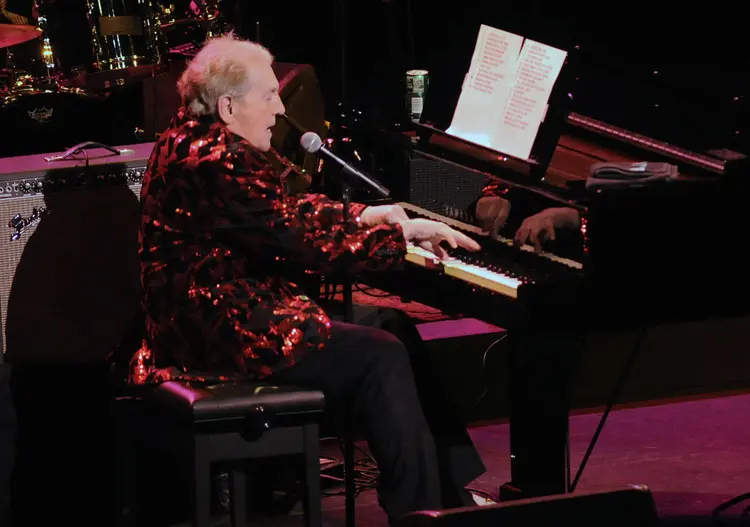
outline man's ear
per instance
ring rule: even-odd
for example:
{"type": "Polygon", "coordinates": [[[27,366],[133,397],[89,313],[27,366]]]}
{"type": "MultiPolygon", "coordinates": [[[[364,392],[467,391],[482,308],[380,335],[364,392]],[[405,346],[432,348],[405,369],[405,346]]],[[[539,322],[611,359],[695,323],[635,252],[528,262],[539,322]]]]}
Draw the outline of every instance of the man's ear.
{"type": "Polygon", "coordinates": [[[218,98],[217,104],[218,108],[218,113],[221,120],[227,125],[233,123],[235,119],[233,115],[232,100],[231,96],[223,95],[218,98]]]}

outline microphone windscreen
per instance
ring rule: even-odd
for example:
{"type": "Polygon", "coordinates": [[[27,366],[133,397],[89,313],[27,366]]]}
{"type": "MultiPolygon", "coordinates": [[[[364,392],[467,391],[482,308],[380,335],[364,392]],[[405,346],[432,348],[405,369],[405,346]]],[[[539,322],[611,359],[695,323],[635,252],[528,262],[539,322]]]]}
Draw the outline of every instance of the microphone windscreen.
{"type": "Polygon", "coordinates": [[[313,132],[305,132],[300,139],[300,144],[304,150],[310,153],[316,153],[322,147],[323,143],[321,137],[317,134],[313,132]]]}

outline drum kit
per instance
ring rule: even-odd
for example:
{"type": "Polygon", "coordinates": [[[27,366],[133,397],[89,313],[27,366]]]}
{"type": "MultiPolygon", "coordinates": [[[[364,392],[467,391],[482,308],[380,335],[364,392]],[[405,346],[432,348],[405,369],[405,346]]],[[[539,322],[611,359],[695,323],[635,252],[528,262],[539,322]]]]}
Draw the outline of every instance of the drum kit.
{"type": "MultiPolygon", "coordinates": [[[[175,5],[176,0],[80,0],[80,9],[72,9],[70,0],[35,0],[33,23],[28,24],[0,23],[0,54],[4,51],[5,67],[0,70],[0,157],[57,151],[84,141],[96,141],[108,144],[125,144],[154,139],[144,136],[133,114],[144,113],[137,106],[138,83],[165,72],[172,67],[181,68],[186,59],[195,53],[206,38],[233,30],[224,20],[218,0],[184,0],[186,5],[175,5]]],[[[9,17],[0,15],[5,20],[18,22],[18,16],[9,17]]]]}

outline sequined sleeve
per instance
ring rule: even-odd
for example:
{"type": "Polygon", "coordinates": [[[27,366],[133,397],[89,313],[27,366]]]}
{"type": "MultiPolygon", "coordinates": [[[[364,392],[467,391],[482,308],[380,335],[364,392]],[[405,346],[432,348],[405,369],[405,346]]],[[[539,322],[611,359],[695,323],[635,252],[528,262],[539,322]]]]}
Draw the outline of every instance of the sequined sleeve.
{"type": "Polygon", "coordinates": [[[227,203],[220,228],[233,231],[249,249],[262,256],[300,264],[314,272],[357,272],[367,270],[384,270],[403,261],[406,251],[406,242],[400,225],[380,225],[364,229],[359,220],[359,215],[364,208],[361,204],[351,204],[349,223],[343,223],[343,204],[320,194],[306,194],[286,196],[273,168],[250,151],[228,156],[219,169],[217,195],[227,203]]]}

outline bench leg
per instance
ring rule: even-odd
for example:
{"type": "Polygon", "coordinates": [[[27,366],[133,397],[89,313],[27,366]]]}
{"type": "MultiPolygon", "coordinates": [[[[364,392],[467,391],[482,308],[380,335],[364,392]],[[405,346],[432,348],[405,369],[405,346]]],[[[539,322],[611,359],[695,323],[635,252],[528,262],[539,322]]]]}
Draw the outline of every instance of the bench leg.
{"type": "Polygon", "coordinates": [[[114,411],[117,416],[116,423],[115,447],[116,451],[116,492],[117,514],[116,523],[118,527],[136,527],[138,520],[137,510],[138,482],[137,446],[134,435],[138,435],[140,422],[137,418],[139,409],[137,404],[133,404],[129,401],[115,401],[114,411]]]}
{"type": "Polygon", "coordinates": [[[304,425],[303,438],[303,444],[305,463],[305,476],[304,521],[306,527],[321,527],[322,523],[320,477],[319,429],[317,424],[309,424],[304,425]]]}
{"type": "Polygon", "coordinates": [[[211,523],[211,460],[208,454],[209,446],[205,438],[198,435],[193,438],[193,475],[192,488],[193,508],[192,523],[193,527],[210,527],[211,523]]]}
{"type": "Polygon", "coordinates": [[[345,512],[345,523],[346,527],[356,527],[356,506],[355,502],[356,498],[355,470],[354,447],[354,417],[351,408],[347,408],[345,416],[344,445],[344,456],[345,512]]]}
{"type": "Polygon", "coordinates": [[[231,514],[231,523],[232,527],[247,527],[248,523],[247,516],[247,502],[248,498],[247,485],[247,467],[243,465],[242,466],[233,468],[230,472],[230,492],[231,514]]]}
{"type": "Polygon", "coordinates": [[[117,439],[117,467],[116,474],[118,485],[117,494],[118,506],[117,515],[118,513],[117,524],[120,527],[135,527],[137,524],[137,457],[135,453],[135,446],[129,440],[129,438],[122,437],[117,439]]]}

